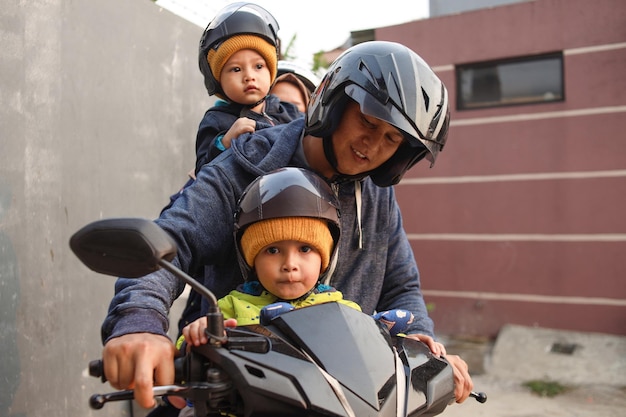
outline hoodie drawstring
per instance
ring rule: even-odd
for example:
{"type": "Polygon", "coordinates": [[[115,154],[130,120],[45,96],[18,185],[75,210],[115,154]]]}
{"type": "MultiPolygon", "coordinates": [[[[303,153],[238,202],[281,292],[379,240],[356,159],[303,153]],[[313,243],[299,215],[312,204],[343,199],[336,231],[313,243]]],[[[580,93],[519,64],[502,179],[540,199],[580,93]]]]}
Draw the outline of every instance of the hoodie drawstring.
{"type": "MultiPolygon", "coordinates": [[[[355,185],[356,216],[356,225],[359,242],[358,243],[358,248],[363,249],[362,217],[362,186],[360,180],[354,181],[355,185]]],[[[330,264],[321,281],[323,284],[330,285],[331,279],[336,267],[338,256],[336,255],[331,258],[330,264]]],[[[337,196],[339,192],[339,187],[337,183],[332,183],[331,186],[337,196]]]]}
{"type": "Polygon", "coordinates": [[[363,241],[361,212],[362,202],[362,195],[361,182],[357,180],[355,183],[355,189],[356,211],[357,231],[359,239],[359,244],[358,248],[363,250],[363,241]]]}

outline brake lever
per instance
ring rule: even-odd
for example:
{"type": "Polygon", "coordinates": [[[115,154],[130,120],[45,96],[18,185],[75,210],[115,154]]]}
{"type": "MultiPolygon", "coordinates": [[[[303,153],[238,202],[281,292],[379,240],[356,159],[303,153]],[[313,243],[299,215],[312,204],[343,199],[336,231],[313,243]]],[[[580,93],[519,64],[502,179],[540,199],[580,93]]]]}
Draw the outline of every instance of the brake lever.
{"type": "MultiPolygon", "coordinates": [[[[134,390],[124,390],[109,393],[92,395],[89,400],[90,407],[93,409],[99,409],[103,408],[104,404],[108,402],[130,400],[134,399],[134,390]]],[[[164,385],[166,386],[159,386],[153,387],[153,396],[155,397],[167,395],[174,395],[181,396],[193,389],[201,388],[197,386],[164,385]]]]}

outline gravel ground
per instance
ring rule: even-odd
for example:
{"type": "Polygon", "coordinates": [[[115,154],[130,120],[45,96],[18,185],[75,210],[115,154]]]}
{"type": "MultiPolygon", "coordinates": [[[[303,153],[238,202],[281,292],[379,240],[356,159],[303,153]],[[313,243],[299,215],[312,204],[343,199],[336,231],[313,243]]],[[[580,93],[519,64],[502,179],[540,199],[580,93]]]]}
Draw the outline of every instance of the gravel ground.
{"type": "Polygon", "coordinates": [[[495,343],[486,341],[462,341],[451,339],[446,344],[449,352],[459,354],[468,362],[476,391],[487,393],[487,403],[481,404],[471,398],[461,404],[453,404],[442,413],[442,417],[586,417],[626,417],[626,336],[586,333],[508,325],[501,330],[495,343]],[[534,380],[557,383],[570,389],[553,397],[541,397],[524,386],[524,382],[534,380]]]}
{"type": "Polygon", "coordinates": [[[454,404],[448,407],[440,416],[445,417],[544,417],[548,416],[561,417],[626,417],[626,389],[608,385],[579,386],[554,397],[541,397],[533,393],[527,388],[518,383],[504,380],[486,375],[477,375],[473,379],[476,391],[481,391],[487,394],[487,402],[481,404],[471,398],[461,404],[454,404]]]}

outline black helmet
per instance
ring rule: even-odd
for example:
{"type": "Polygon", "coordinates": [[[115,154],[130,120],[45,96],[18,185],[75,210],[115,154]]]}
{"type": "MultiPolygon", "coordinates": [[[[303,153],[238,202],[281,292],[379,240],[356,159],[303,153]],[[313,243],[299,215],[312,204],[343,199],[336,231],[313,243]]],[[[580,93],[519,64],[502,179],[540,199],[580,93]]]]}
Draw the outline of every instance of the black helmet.
{"type": "Polygon", "coordinates": [[[245,230],[255,223],[265,220],[289,217],[304,217],[324,220],[327,224],[334,243],[330,262],[336,255],[340,233],[339,218],[339,205],[335,195],[330,187],[321,177],[310,171],[300,168],[288,167],[276,170],[257,178],[247,187],[240,198],[235,216],[234,234],[238,259],[244,279],[248,280],[251,270],[244,258],[240,242],[245,230]]]}
{"type": "Polygon", "coordinates": [[[207,61],[208,51],[212,48],[216,48],[225,40],[236,35],[252,35],[261,37],[275,47],[277,52],[277,59],[280,48],[278,34],[279,26],[275,18],[265,9],[253,3],[237,2],[228,5],[221,9],[208,25],[201,38],[199,46],[199,65],[209,96],[221,91],[219,84],[214,77],[207,61]]]}
{"type": "Polygon", "coordinates": [[[439,152],[443,149],[447,136],[450,116],[447,91],[443,83],[420,56],[402,44],[383,41],[372,41],[359,44],[348,49],[334,61],[311,98],[307,114],[307,133],[323,138],[325,155],[336,170],[336,162],[330,136],[337,127],[348,99],[352,99],[359,104],[362,112],[391,124],[403,132],[405,141],[391,158],[378,168],[364,175],[369,175],[377,185],[383,187],[397,184],[408,169],[425,157],[433,165],[439,152]]]}

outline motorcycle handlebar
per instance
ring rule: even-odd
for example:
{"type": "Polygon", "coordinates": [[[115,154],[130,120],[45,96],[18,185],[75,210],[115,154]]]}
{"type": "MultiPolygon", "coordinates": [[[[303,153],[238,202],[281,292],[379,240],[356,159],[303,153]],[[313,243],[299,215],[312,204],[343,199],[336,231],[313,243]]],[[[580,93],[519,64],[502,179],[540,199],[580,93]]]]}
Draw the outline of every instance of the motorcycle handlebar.
{"type": "Polygon", "coordinates": [[[88,371],[89,371],[89,375],[93,377],[100,378],[103,383],[107,381],[107,379],[104,373],[103,361],[100,359],[96,360],[93,360],[89,362],[88,371]]]}
{"type": "Polygon", "coordinates": [[[474,398],[480,403],[484,403],[487,401],[487,397],[486,393],[482,392],[476,392],[472,391],[470,394],[470,396],[474,398]]]}
{"type": "MultiPolygon", "coordinates": [[[[103,394],[95,394],[90,397],[89,403],[92,409],[99,409],[103,408],[104,404],[108,402],[117,401],[132,400],[134,397],[134,390],[124,390],[103,394]]],[[[182,396],[193,388],[192,386],[164,385],[166,386],[155,386],[153,389],[153,396],[176,395],[182,396]]]]}

